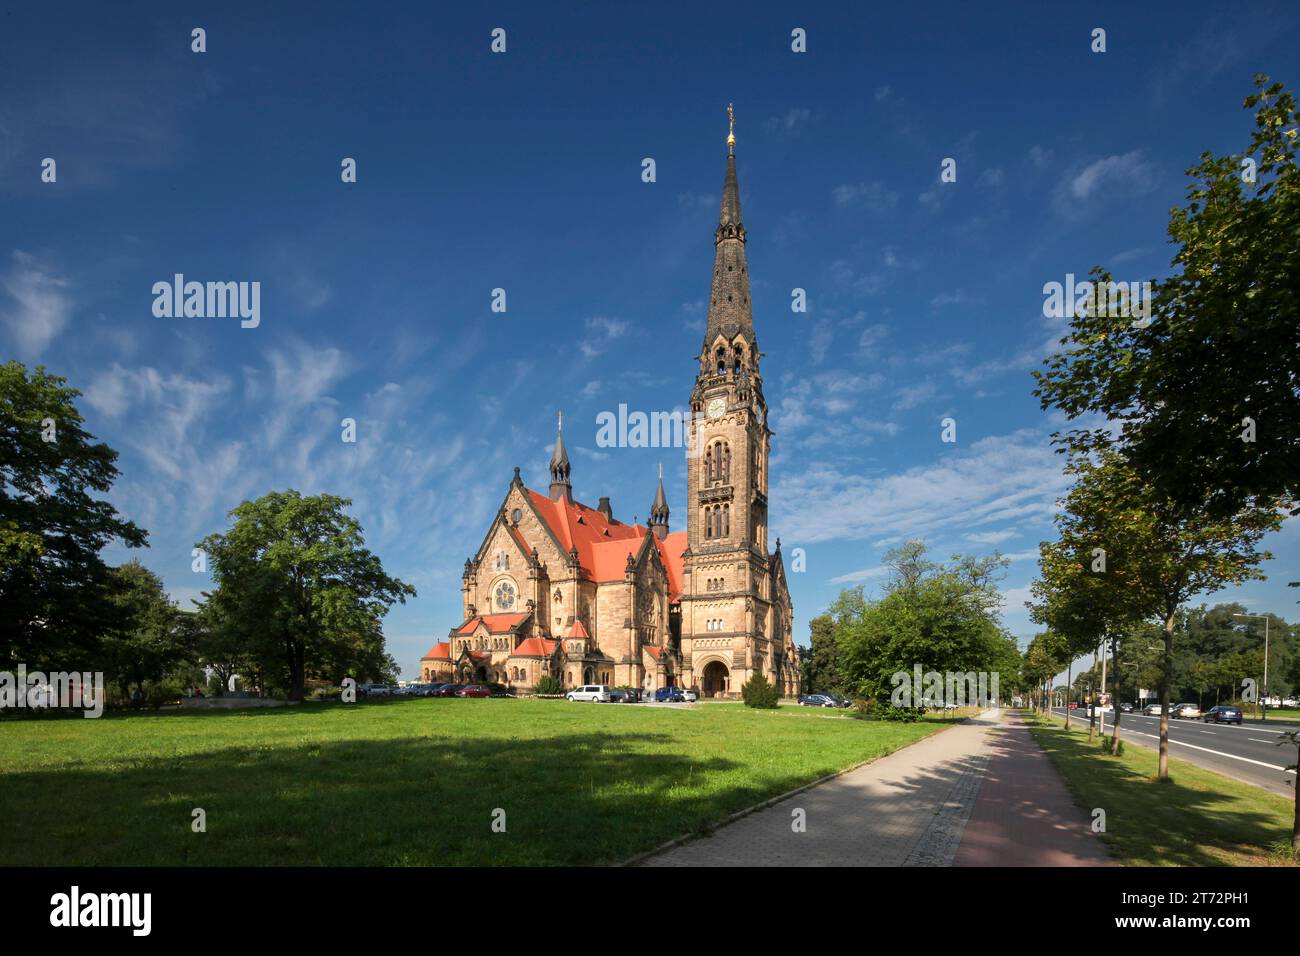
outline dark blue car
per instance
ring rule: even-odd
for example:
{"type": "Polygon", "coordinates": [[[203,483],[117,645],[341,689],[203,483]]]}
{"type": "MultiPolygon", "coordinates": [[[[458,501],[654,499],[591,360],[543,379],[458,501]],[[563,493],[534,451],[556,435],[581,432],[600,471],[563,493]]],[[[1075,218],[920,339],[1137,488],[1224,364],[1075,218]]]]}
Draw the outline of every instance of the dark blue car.
{"type": "Polygon", "coordinates": [[[655,691],[654,698],[655,702],[684,702],[685,699],[680,689],[676,687],[669,686],[660,688],[655,691]]]}
{"type": "Polygon", "coordinates": [[[1243,718],[1242,711],[1237,707],[1226,705],[1219,705],[1212,708],[1203,715],[1204,722],[1224,723],[1235,723],[1240,726],[1243,718]]]}

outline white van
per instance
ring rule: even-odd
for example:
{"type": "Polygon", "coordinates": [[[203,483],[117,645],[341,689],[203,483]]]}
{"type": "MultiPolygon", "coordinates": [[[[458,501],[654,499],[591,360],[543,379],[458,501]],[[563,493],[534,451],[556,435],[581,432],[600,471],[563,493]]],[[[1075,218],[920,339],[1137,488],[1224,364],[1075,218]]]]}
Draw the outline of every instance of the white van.
{"type": "Polygon", "coordinates": [[[574,689],[566,694],[566,699],[570,701],[610,702],[609,687],[605,685],[585,685],[574,689]]]}

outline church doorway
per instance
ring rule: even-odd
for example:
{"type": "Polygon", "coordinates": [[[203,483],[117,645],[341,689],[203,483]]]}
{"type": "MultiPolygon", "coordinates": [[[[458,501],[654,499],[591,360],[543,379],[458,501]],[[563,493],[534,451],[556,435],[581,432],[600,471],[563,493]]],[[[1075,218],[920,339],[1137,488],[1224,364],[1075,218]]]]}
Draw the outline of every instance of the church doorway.
{"type": "Polygon", "coordinates": [[[486,683],[488,679],[487,675],[487,671],[485,667],[478,667],[475,673],[476,680],[481,683],[486,683]]]}
{"type": "Polygon", "coordinates": [[[589,666],[584,669],[584,684],[590,685],[595,683],[595,673],[593,668],[589,666]]]}
{"type": "Polygon", "coordinates": [[[709,697],[716,697],[725,696],[729,690],[729,671],[725,664],[719,661],[713,661],[706,665],[702,673],[702,679],[701,683],[704,696],[709,697]]]}

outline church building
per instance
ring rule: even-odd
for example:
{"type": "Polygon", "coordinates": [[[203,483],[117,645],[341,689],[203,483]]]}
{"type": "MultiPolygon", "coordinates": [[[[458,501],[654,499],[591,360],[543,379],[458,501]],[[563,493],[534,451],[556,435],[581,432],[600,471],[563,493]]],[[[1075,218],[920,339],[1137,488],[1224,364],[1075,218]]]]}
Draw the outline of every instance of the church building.
{"type": "Polygon", "coordinates": [[[465,562],[462,583],[463,620],[421,660],[421,679],[500,683],[527,694],[543,675],[557,675],[567,687],[593,683],[653,690],[669,685],[691,688],[708,697],[735,697],[752,674],[762,673],[788,698],[799,695],[799,653],[792,636],[792,607],[779,543],[768,551],[768,500],[771,439],[753,319],[732,129],[729,138],[706,331],[690,399],[686,529],[672,532],[661,472],[646,526],[618,521],[607,496],[594,507],[573,500],[570,462],[561,433],[557,433],[546,492],[524,486],[518,468],[477,552],[465,562]]]}

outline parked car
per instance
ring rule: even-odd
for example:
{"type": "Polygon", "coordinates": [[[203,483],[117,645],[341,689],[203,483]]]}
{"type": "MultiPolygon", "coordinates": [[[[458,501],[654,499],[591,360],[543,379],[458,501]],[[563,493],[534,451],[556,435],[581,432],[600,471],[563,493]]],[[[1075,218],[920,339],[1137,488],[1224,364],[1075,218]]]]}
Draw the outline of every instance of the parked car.
{"type": "Polygon", "coordinates": [[[802,706],[812,706],[823,707],[832,705],[824,695],[820,694],[813,694],[809,695],[801,695],[798,699],[798,703],[802,706]]]}
{"type": "Polygon", "coordinates": [[[852,702],[842,695],[832,692],[828,692],[821,695],[831,702],[831,706],[845,708],[852,706],[852,702]]]}
{"type": "Polygon", "coordinates": [[[611,701],[609,688],[605,685],[586,685],[572,689],[566,695],[566,699],[571,702],[578,701],[583,701],[597,703],[611,701]]]}
{"type": "Polygon", "coordinates": [[[1202,717],[1202,713],[1198,705],[1191,703],[1182,703],[1170,708],[1170,716],[1175,718],[1192,719],[1198,719],[1202,717]]]}
{"type": "Polygon", "coordinates": [[[1120,709],[1122,713],[1129,713],[1133,712],[1134,708],[1132,704],[1126,702],[1120,704],[1120,709]]]}
{"type": "Polygon", "coordinates": [[[455,697],[460,690],[464,688],[465,685],[457,683],[446,683],[438,687],[435,692],[434,696],[441,697],[455,697]]]}
{"type": "Polygon", "coordinates": [[[1069,710],[1076,710],[1081,708],[1084,706],[1080,702],[1074,701],[1069,702],[1069,710]]]}
{"type": "Polygon", "coordinates": [[[614,688],[609,691],[609,702],[614,703],[627,703],[627,690],[619,688],[614,688]]]}
{"type": "Polygon", "coordinates": [[[1149,716],[1161,716],[1161,704],[1157,702],[1146,706],[1143,711],[1144,715],[1149,716]]]}
{"type": "Polygon", "coordinates": [[[683,699],[687,702],[696,702],[698,699],[698,693],[692,689],[683,689],[682,692],[683,699]]]}
{"type": "Polygon", "coordinates": [[[486,698],[491,696],[491,689],[483,685],[466,685],[456,692],[456,696],[462,698],[486,698]]]}
{"type": "Polygon", "coordinates": [[[680,688],[669,686],[659,688],[655,691],[654,698],[655,702],[684,702],[685,698],[680,688]]]}
{"type": "Polygon", "coordinates": [[[1216,705],[1204,714],[1203,718],[1206,722],[1223,723],[1234,723],[1241,725],[1243,721],[1242,711],[1239,707],[1228,705],[1216,705]]]}
{"type": "Polygon", "coordinates": [[[367,683],[359,686],[358,691],[362,696],[371,697],[383,697],[392,696],[393,689],[387,685],[375,683],[367,683]]]}
{"type": "Polygon", "coordinates": [[[625,688],[625,702],[630,703],[635,703],[642,702],[643,698],[643,694],[640,688],[633,687],[625,688]]]}

